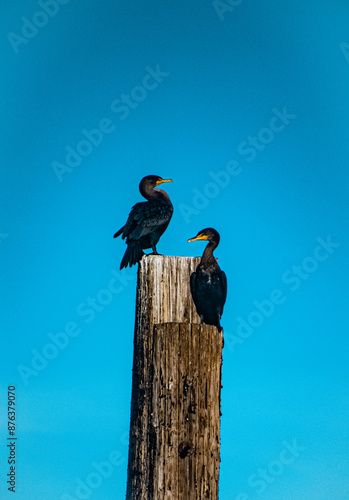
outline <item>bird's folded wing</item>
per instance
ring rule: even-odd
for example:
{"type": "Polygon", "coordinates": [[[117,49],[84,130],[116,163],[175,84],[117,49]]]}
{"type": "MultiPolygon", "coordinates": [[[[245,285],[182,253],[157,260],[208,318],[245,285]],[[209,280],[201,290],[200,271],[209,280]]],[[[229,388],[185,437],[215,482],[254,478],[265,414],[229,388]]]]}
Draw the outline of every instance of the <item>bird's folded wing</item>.
{"type": "Polygon", "coordinates": [[[126,226],[130,223],[130,229],[127,233],[127,236],[132,239],[138,239],[147,235],[154,231],[158,227],[168,222],[171,216],[171,210],[166,204],[157,201],[151,202],[142,202],[138,203],[132,208],[126,226]]]}
{"type": "Polygon", "coordinates": [[[227,280],[226,275],[224,271],[221,271],[220,273],[220,277],[222,285],[223,295],[223,302],[224,304],[226,299],[227,293],[227,280]]]}

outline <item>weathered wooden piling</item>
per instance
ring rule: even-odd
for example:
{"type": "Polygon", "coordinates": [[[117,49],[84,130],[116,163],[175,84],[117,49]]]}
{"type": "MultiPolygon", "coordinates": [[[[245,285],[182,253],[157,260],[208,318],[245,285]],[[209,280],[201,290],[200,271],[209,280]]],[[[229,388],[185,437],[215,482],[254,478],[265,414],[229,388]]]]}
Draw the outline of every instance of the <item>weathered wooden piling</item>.
{"type": "Polygon", "coordinates": [[[200,258],[152,256],[143,257],[138,270],[131,413],[130,438],[126,500],[191,500],[218,500],[219,463],[220,459],[220,398],[223,338],[215,326],[201,325],[190,294],[189,278],[199,262],[200,258]]]}

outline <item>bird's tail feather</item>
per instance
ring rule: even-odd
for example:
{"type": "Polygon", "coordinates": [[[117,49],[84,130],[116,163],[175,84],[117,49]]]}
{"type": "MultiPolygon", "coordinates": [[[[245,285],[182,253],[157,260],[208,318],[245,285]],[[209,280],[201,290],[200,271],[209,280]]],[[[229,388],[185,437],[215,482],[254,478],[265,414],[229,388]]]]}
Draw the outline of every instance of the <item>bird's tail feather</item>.
{"type": "Polygon", "coordinates": [[[140,245],[138,242],[133,242],[128,244],[126,251],[121,262],[120,269],[125,268],[129,265],[130,268],[132,266],[139,262],[144,254],[140,245]]]}

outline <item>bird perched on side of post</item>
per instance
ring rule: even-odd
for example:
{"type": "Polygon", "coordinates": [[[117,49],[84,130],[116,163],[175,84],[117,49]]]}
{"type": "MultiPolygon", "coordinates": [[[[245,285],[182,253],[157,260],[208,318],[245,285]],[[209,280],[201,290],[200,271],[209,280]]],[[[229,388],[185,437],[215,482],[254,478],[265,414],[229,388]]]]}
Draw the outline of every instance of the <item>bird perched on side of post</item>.
{"type": "Polygon", "coordinates": [[[173,207],[168,194],[164,191],[160,189],[155,189],[158,185],[168,182],[172,182],[172,179],[164,179],[155,175],[149,175],[140,180],[139,189],[141,195],[148,201],[136,203],[132,208],[126,223],[121,229],[114,234],[114,239],[122,234],[122,239],[126,239],[127,248],[121,262],[120,269],[133,265],[140,261],[144,254],[143,249],[152,248],[154,254],[157,254],[156,245],[167,227],[173,214],[173,207]]]}
{"type": "Polygon", "coordinates": [[[202,323],[204,323],[217,326],[218,330],[221,331],[220,319],[222,315],[227,293],[227,281],[225,273],[220,268],[213,254],[214,249],[218,246],[220,239],[219,233],[214,228],[207,228],[200,231],[195,237],[188,240],[188,242],[203,240],[207,240],[208,242],[200,262],[196,269],[190,276],[190,286],[191,292],[196,309],[202,323]]]}

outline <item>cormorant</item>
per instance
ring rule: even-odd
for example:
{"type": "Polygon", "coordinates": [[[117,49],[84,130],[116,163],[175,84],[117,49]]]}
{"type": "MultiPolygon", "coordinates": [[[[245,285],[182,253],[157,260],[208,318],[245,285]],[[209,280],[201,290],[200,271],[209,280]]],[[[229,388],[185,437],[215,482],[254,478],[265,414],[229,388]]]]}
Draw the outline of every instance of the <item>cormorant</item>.
{"type": "Polygon", "coordinates": [[[190,276],[190,287],[192,296],[199,316],[200,316],[201,324],[204,323],[217,326],[218,330],[221,331],[220,320],[222,315],[227,293],[227,281],[225,273],[220,268],[213,255],[213,250],[218,246],[220,239],[219,233],[214,228],[207,228],[200,231],[195,237],[188,240],[190,242],[200,240],[208,240],[209,242],[206,247],[200,262],[196,269],[190,276]]]}
{"type": "Polygon", "coordinates": [[[172,182],[172,179],[164,179],[155,175],[148,175],[141,180],[139,186],[139,190],[142,196],[149,201],[136,203],[132,208],[126,223],[121,229],[114,234],[114,239],[122,234],[122,239],[126,239],[127,248],[121,262],[120,269],[133,265],[140,261],[144,254],[143,249],[152,248],[154,254],[157,254],[156,247],[160,237],[166,229],[169,223],[173,213],[173,207],[168,194],[164,190],[154,188],[159,185],[166,182],[172,182]]]}

